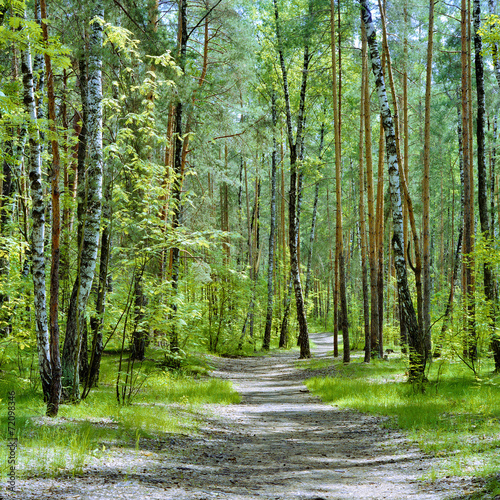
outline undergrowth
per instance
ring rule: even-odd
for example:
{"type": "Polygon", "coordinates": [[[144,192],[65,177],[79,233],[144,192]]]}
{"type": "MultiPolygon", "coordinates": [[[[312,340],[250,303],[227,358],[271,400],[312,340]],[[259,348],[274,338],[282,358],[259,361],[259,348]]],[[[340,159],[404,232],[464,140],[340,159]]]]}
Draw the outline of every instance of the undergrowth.
{"type": "MultiPolygon", "coordinates": [[[[493,367],[485,365],[482,378],[477,378],[462,364],[442,359],[432,364],[428,376],[429,380],[423,392],[405,381],[405,362],[398,358],[388,361],[375,359],[369,364],[357,362],[345,365],[340,363],[334,365],[333,375],[326,378],[313,377],[306,382],[307,387],[324,401],[337,406],[390,417],[388,424],[407,431],[413,440],[418,443],[423,452],[445,458],[429,475],[430,480],[446,475],[469,476],[487,476],[499,473],[500,465],[500,376],[487,371],[493,367]]],[[[312,360],[309,364],[308,369],[325,368],[332,361],[312,360]]]]}
{"type": "Polygon", "coordinates": [[[130,405],[119,405],[116,399],[116,378],[117,354],[107,354],[102,361],[100,383],[83,402],[73,405],[61,404],[58,417],[51,419],[45,417],[45,406],[38,386],[25,372],[20,375],[18,367],[9,367],[1,374],[0,391],[0,405],[3,410],[0,415],[0,480],[5,481],[8,473],[8,440],[7,410],[8,392],[15,391],[15,434],[18,444],[16,452],[16,474],[17,478],[36,477],[56,477],[60,475],[76,475],[82,473],[84,467],[94,457],[98,458],[112,447],[135,449],[140,438],[164,438],[169,435],[195,433],[202,415],[201,404],[227,404],[239,402],[240,397],[233,389],[229,381],[199,377],[199,373],[208,371],[200,359],[191,359],[192,363],[182,371],[171,371],[160,367],[151,359],[137,367],[140,381],[130,405]]]}

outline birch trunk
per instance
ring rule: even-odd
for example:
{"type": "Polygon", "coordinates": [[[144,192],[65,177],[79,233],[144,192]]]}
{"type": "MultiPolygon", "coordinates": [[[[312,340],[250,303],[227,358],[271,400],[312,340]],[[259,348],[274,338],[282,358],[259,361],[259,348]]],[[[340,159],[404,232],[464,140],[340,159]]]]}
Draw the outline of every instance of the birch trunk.
{"type": "Polygon", "coordinates": [[[45,207],[42,180],[42,172],[40,142],[40,138],[34,92],[34,84],[30,48],[29,44],[26,49],[21,52],[21,63],[23,83],[23,99],[25,108],[29,116],[30,122],[28,166],[32,204],[32,224],[31,249],[32,271],[34,290],[34,301],[39,368],[44,399],[48,400],[50,396],[52,374],[46,298],[44,242],[45,230],[45,207]]]}
{"type": "MultiPolygon", "coordinates": [[[[305,115],[305,101],[307,84],[309,60],[309,48],[307,35],[304,47],[302,77],[296,135],[294,140],[287,70],[284,57],[279,18],[277,0],[274,0],[274,6],[278,47],[283,84],[286,112],[286,120],[290,157],[290,180],[289,203],[289,236],[290,264],[296,301],[297,315],[299,326],[300,358],[310,358],[309,338],[305,307],[302,291],[298,258],[298,231],[299,219],[297,214],[298,196],[297,184],[298,180],[297,162],[301,144],[305,115]]],[[[311,5],[309,5],[309,15],[311,15],[311,5]]]]}
{"type": "MultiPolygon", "coordinates": [[[[103,30],[100,22],[92,21],[90,29],[88,67],[88,121],[87,125],[88,163],[85,181],[85,193],[86,209],[83,215],[81,251],[79,261],[79,273],[73,289],[72,297],[73,308],[70,303],[63,352],[62,365],[63,379],[62,384],[67,392],[66,396],[71,400],[80,400],[79,382],[79,358],[82,341],[82,326],[85,319],[85,313],[94,277],[97,258],[100,229],[102,189],[103,152],[102,137],[102,54],[103,30]]],[[[95,1],[92,6],[91,14],[92,18],[105,16],[100,2],[95,1]]],[[[80,184],[84,181],[79,179],[80,184]]]]}
{"type": "Polygon", "coordinates": [[[425,352],[423,338],[417,319],[408,284],[405,258],[404,254],[403,221],[399,171],[394,128],[391,112],[388,103],[385,85],[372,17],[366,0],[360,0],[373,72],[375,77],[386,141],[389,175],[389,183],[393,223],[393,234],[392,243],[397,282],[403,319],[406,323],[409,339],[410,357],[409,380],[414,381],[422,381],[425,376],[425,352]]]}

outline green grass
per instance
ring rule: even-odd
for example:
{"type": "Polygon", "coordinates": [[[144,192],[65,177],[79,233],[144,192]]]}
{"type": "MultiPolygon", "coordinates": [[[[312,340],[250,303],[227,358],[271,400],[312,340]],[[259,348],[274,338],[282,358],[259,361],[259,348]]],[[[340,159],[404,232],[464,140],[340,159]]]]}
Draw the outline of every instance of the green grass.
{"type": "MultiPolygon", "coordinates": [[[[405,364],[398,359],[389,361],[373,360],[369,365],[362,363],[338,364],[333,377],[309,379],[306,384],[310,390],[324,401],[342,407],[390,417],[389,423],[406,431],[419,445],[424,452],[445,458],[444,462],[430,473],[431,478],[447,475],[464,475],[487,476],[500,471],[500,375],[486,375],[478,381],[462,364],[444,361],[434,362],[429,373],[429,381],[423,393],[405,381],[405,364]]],[[[325,361],[311,361],[309,368],[316,369],[325,366],[325,361]]]]}
{"type": "Polygon", "coordinates": [[[173,372],[161,369],[151,360],[136,365],[137,381],[130,405],[117,404],[115,387],[118,356],[106,354],[101,365],[101,379],[99,388],[92,391],[87,399],[75,405],[61,405],[58,417],[53,419],[45,417],[45,408],[39,388],[28,378],[23,378],[16,369],[6,370],[1,374],[0,385],[0,480],[5,481],[8,470],[7,425],[7,410],[8,392],[15,390],[15,427],[18,444],[16,456],[16,474],[17,478],[38,476],[45,477],[80,474],[93,457],[100,458],[112,447],[135,449],[140,438],[153,439],[177,434],[194,434],[203,416],[207,411],[200,406],[207,404],[226,404],[239,402],[240,396],[233,390],[230,382],[218,379],[200,378],[197,373],[208,371],[205,362],[192,360],[192,366],[205,367],[201,369],[186,369],[187,373],[196,373],[195,377],[179,371],[173,372]]]}

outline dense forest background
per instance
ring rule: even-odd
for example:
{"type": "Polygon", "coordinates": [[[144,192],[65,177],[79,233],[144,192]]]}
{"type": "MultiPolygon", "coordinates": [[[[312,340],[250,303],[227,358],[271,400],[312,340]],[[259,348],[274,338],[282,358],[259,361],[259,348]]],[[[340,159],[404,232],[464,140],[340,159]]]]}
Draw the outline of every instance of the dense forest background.
{"type": "Polygon", "coordinates": [[[409,380],[421,383],[434,356],[460,359],[475,372],[482,362],[500,370],[500,340],[497,327],[500,205],[496,164],[500,62],[496,54],[500,30],[495,1],[414,2],[326,2],[322,0],[115,1],[61,2],[0,1],[0,153],[2,162],[0,211],[0,364],[34,354],[49,415],[57,415],[59,401],[79,401],[97,384],[103,349],[121,352],[116,397],[124,401],[134,366],[155,349],[170,367],[179,367],[188,352],[200,350],[224,354],[298,345],[302,359],[310,356],[308,329],[334,331],[334,354],[350,362],[350,350],[363,349],[366,363],[398,345],[409,355],[409,380]]]}

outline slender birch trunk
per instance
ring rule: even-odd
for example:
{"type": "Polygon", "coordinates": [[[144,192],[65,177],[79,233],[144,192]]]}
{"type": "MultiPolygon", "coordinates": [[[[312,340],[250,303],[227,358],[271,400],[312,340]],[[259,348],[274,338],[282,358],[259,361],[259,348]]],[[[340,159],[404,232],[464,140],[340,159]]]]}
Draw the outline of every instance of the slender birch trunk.
{"type": "Polygon", "coordinates": [[[32,271],[34,290],[34,301],[39,368],[44,399],[48,401],[50,397],[52,380],[52,373],[46,299],[44,240],[45,234],[45,205],[43,191],[41,154],[40,147],[40,138],[34,92],[34,84],[30,48],[29,43],[25,50],[21,50],[21,65],[23,84],[23,99],[25,108],[29,117],[30,123],[28,127],[29,133],[29,143],[28,166],[32,204],[32,221],[31,250],[32,271]]]}
{"type": "Polygon", "coordinates": [[[388,103],[385,85],[372,17],[366,0],[360,0],[366,32],[372,68],[375,78],[385,133],[389,172],[389,182],[393,223],[393,235],[392,242],[399,295],[404,319],[408,330],[410,353],[410,359],[409,380],[421,382],[425,376],[425,352],[422,332],[419,326],[408,284],[403,243],[403,221],[399,171],[394,128],[391,112],[388,103]]]}
{"type": "MultiPolygon", "coordinates": [[[[305,103],[309,65],[310,59],[309,54],[308,35],[305,40],[304,50],[301,87],[299,101],[299,107],[295,139],[294,138],[288,81],[288,74],[284,58],[277,0],[274,0],[274,8],[280,65],[281,69],[286,110],[286,119],[290,158],[290,180],[289,203],[289,234],[290,264],[296,301],[297,315],[299,326],[300,358],[310,358],[310,352],[308,328],[300,275],[298,256],[298,233],[299,219],[297,214],[298,196],[298,190],[297,185],[298,181],[297,162],[300,154],[305,116],[305,103]]],[[[312,16],[312,5],[309,4],[309,16],[312,16]]]]}
{"type": "MultiPolygon", "coordinates": [[[[62,385],[67,391],[67,397],[71,400],[80,400],[79,383],[79,358],[82,342],[83,324],[85,320],[85,313],[94,277],[99,243],[101,212],[103,157],[102,130],[102,57],[103,29],[100,23],[95,20],[91,22],[89,41],[88,72],[88,120],[87,127],[88,161],[87,174],[85,180],[85,193],[86,209],[83,215],[81,251],[79,261],[79,273],[73,289],[72,298],[73,305],[68,312],[68,316],[65,339],[63,349],[62,367],[63,377],[62,385]]],[[[97,17],[102,18],[104,14],[101,2],[96,0],[92,5],[91,13],[92,19],[97,17]]],[[[84,181],[80,178],[79,183],[84,181]]]]}

